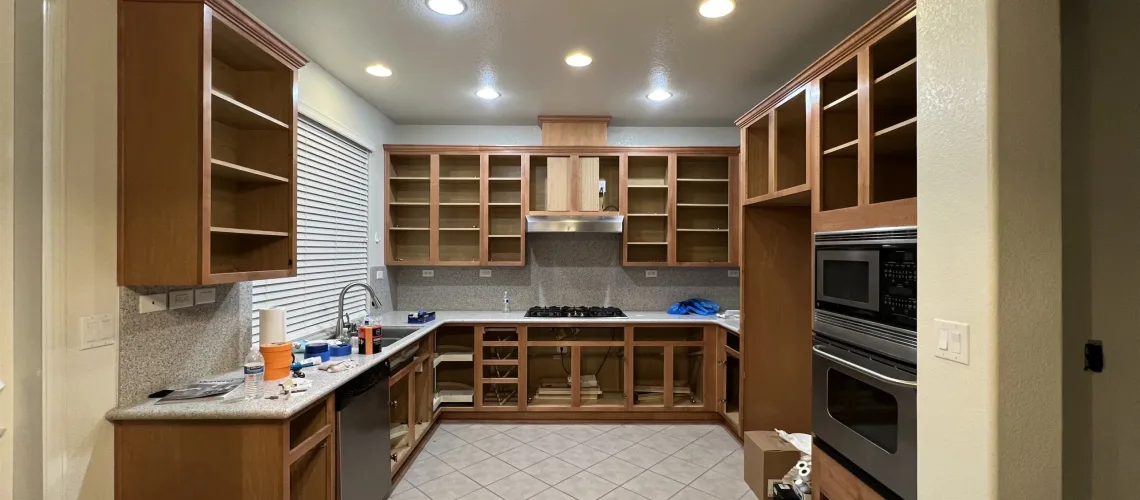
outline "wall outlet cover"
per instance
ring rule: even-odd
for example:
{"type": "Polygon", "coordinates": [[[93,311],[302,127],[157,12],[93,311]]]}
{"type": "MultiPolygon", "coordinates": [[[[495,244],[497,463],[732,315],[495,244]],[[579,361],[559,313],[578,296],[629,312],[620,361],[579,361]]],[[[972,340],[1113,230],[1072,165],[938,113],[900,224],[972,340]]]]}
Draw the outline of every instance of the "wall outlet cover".
{"type": "Polygon", "coordinates": [[[492,270],[488,269],[480,269],[479,272],[479,277],[483,278],[487,278],[492,277],[492,270]]]}
{"type": "Polygon", "coordinates": [[[384,271],[382,270],[378,270],[377,269],[375,278],[376,280],[380,280],[384,279],[384,271]]]}
{"type": "Polygon", "coordinates": [[[194,290],[188,289],[169,292],[168,306],[170,310],[192,307],[194,304],[194,290]]]}
{"type": "Polygon", "coordinates": [[[422,270],[422,277],[426,277],[429,278],[434,277],[434,270],[422,270]]]}
{"type": "Polygon", "coordinates": [[[645,277],[648,278],[657,278],[658,276],[658,271],[656,270],[646,270],[645,273],[645,277]]]}
{"type": "Polygon", "coordinates": [[[143,295],[139,296],[139,313],[142,314],[167,310],[167,293],[159,293],[161,294],[143,295]]]}
{"type": "Polygon", "coordinates": [[[79,349],[84,350],[114,344],[116,336],[115,318],[109,314],[103,315],[84,316],[80,318],[80,344],[79,349]]]}
{"type": "Polygon", "coordinates": [[[740,276],[740,271],[735,269],[731,270],[728,270],[728,277],[735,278],[739,278],[740,276]]]}
{"type": "Polygon", "coordinates": [[[216,300],[216,288],[200,288],[194,290],[194,304],[197,305],[214,303],[216,300]]]}
{"type": "Polygon", "coordinates": [[[969,335],[969,325],[964,323],[935,319],[936,343],[934,353],[936,357],[963,364],[969,365],[970,344],[969,335]]]}

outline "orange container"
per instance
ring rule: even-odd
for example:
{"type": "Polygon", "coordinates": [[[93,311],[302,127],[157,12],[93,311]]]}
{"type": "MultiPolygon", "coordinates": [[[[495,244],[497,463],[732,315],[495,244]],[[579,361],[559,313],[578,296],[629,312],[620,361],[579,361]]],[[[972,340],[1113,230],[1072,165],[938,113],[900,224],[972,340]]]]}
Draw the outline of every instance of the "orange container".
{"type": "Polygon", "coordinates": [[[265,361],[265,373],[264,378],[266,381],[282,379],[288,377],[290,372],[289,369],[293,361],[292,342],[283,342],[274,344],[264,344],[260,346],[260,351],[265,361]]]}

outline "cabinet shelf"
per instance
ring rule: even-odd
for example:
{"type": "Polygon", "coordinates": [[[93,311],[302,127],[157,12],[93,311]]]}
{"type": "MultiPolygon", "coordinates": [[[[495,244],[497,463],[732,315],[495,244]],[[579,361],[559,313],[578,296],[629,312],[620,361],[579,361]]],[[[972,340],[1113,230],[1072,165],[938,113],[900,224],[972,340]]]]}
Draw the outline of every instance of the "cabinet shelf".
{"type": "Polygon", "coordinates": [[[490,177],[489,180],[492,181],[522,181],[521,177],[490,177]]]}
{"type": "Polygon", "coordinates": [[[211,112],[214,120],[239,129],[250,130],[263,130],[290,129],[289,125],[251,107],[216,89],[211,89],[211,112]]]}
{"type": "Polygon", "coordinates": [[[397,231],[428,231],[431,229],[424,227],[391,227],[390,230],[397,231]]]}
{"type": "Polygon", "coordinates": [[[727,207],[730,205],[726,203],[720,204],[716,204],[694,203],[677,203],[676,206],[681,207],[727,207]]]}
{"type": "Polygon", "coordinates": [[[908,80],[910,83],[915,81],[916,66],[917,58],[913,58],[898,67],[875,79],[875,83],[878,84],[888,80],[897,75],[896,80],[908,80]]]}
{"type": "Polygon", "coordinates": [[[480,177],[440,177],[440,181],[476,181],[480,180],[480,177]]]}
{"type": "Polygon", "coordinates": [[[480,228],[456,228],[446,227],[442,227],[438,229],[441,231],[480,231],[480,228]]]}
{"type": "Polygon", "coordinates": [[[273,237],[287,237],[291,234],[289,232],[257,230],[222,227],[214,226],[210,228],[211,233],[217,233],[254,236],[273,237]]]}
{"type": "Polygon", "coordinates": [[[389,177],[389,181],[429,181],[430,177],[406,176],[402,176],[398,177],[389,177]]]}
{"type": "Polygon", "coordinates": [[[725,183],[729,182],[729,179],[723,178],[711,178],[707,179],[695,178],[678,178],[677,181],[680,182],[706,182],[725,183]]]}
{"type": "Polygon", "coordinates": [[[915,150],[917,126],[917,118],[913,118],[879,131],[875,133],[874,149],[876,154],[888,154],[913,151],[915,150]]]}
{"type": "Polygon", "coordinates": [[[517,202],[490,202],[489,201],[488,206],[521,206],[521,203],[517,202]]]}
{"type": "Polygon", "coordinates": [[[478,206],[481,204],[477,202],[442,202],[437,204],[440,206],[478,206]]]}
{"type": "Polygon", "coordinates": [[[681,232],[727,232],[730,231],[726,228],[708,229],[686,228],[677,228],[676,231],[681,232]]]}
{"type": "Polygon", "coordinates": [[[521,234],[491,234],[487,236],[490,238],[521,238],[521,234]]]}
{"type": "Polygon", "coordinates": [[[668,245],[668,242],[660,241],[656,242],[646,241],[630,241],[626,243],[629,245],[668,245]]]}
{"type": "Polygon", "coordinates": [[[427,206],[430,204],[427,202],[398,202],[393,201],[388,203],[391,205],[396,206],[427,206]]]}
{"type": "Polygon", "coordinates": [[[823,151],[824,156],[832,155],[839,156],[856,156],[858,152],[858,139],[856,139],[823,151]]]}
{"type": "Polygon", "coordinates": [[[631,213],[626,215],[628,217],[667,217],[669,214],[661,213],[631,213]]]}
{"type": "Polygon", "coordinates": [[[846,112],[852,112],[856,111],[858,90],[854,90],[847,94],[840,97],[823,107],[823,111],[846,112]]]}
{"type": "Polygon", "coordinates": [[[644,185],[628,185],[628,189],[666,189],[669,187],[666,185],[660,185],[646,184],[644,185]]]}
{"type": "Polygon", "coordinates": [[[289,179],[232,163],[217,159],[211,159],[212,168],[211,172],[218,177],[242,183],[270,184],[281,183],[290,183],[289,179]]]}

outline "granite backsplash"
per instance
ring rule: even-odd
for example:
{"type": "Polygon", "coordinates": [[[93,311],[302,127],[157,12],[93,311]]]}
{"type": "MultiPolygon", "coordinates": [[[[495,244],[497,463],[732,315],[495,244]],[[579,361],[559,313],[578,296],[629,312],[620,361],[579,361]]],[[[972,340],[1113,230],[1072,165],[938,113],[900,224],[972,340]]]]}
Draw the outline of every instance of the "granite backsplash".
{"type": "Polygon", "coordinates": [[[633,311],[663,311],[675,302],[698,296],[715,301],[724,309],[739,309],[739,278],[728,276],[728,268],[682,268],[660,267],[656,278],[645,278],[645,268],[621,266],[621,235],[602,233],[532,233],[527,235],[527,265],[523,267],[490,267],[493,277],[481,278],[477,267],[434,267],[434,277],[423,277],[420,267],[390,267],[397,310],[414,310],[419,307],[437,310],[501,310],[503,291],[509,292],[512,310],[521,310],[538,305],[593,305],[614,306],[633,311]]]}

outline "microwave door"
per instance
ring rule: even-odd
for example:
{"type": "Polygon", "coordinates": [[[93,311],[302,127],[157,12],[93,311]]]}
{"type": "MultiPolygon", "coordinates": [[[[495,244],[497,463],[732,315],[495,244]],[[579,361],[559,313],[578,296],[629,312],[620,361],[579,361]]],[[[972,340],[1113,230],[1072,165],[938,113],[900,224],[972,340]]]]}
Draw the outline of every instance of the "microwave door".
{"type": "Polygon", "coordinates": [[[876,250],[818,250],[816,256],[816,300],[877,312],[879,311],[880,285],[880,253],[876,250]]]}

